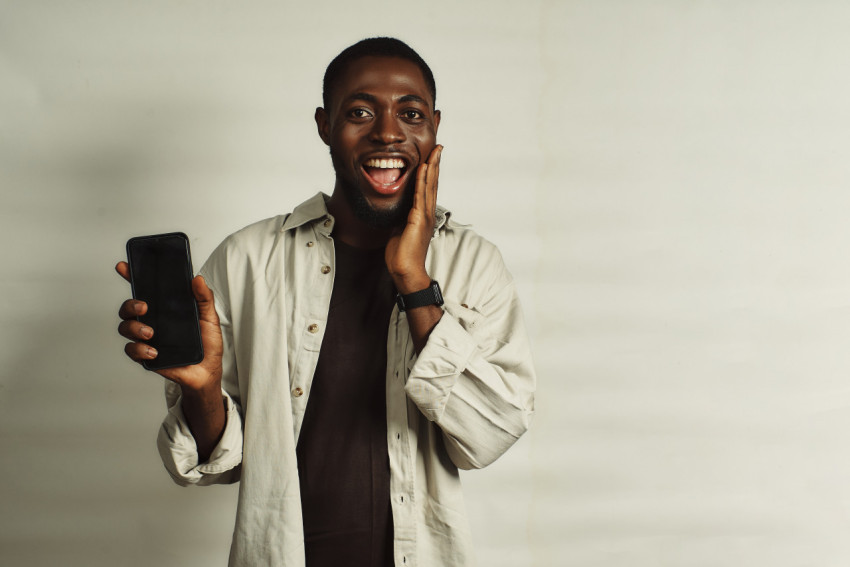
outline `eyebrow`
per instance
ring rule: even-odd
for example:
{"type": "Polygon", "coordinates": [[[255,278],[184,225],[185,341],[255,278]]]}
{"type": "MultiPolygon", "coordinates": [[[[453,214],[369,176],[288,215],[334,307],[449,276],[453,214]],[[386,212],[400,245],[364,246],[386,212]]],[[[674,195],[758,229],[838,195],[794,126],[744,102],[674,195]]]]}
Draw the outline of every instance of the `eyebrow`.
{"type": "Polygon", "coordinates": [[[417,102],[427,106],[428,104],[426,100],[419,96],[413,94],[409,94],[401,97],[398,101],[402,103],[409,102],[417,102]]]}
{"type": "MultiPolygon", "coordinates": [[[[358,92],[350,95],[346,98],[346,102],[349,101],[360,100],[372,103],[376,103],[378,98],[371,94],[363,92],[358,92]]],[[[427,101],[418,95],[412,94],[402,96],[398,100],[399,103],[413,102],[417,102],[427,106],[427,101]]]]}
{"type": "Polygon", "coordinates": [[[366,93],[362,92],[358,92],[350,95],[346,98],[346,101],[361,100],[374,103],[377,102],[377,98],[373,95],[366,93]]]}

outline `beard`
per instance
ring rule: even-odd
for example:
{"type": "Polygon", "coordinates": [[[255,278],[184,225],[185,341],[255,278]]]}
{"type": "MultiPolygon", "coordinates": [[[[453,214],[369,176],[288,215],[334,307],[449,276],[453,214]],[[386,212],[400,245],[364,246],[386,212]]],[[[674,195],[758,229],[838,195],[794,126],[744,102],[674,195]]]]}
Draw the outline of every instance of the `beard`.
{"type": "Polygon", "coordinates": [[[355,216],[366,225],[378,229],[389,229],[404,226],[407,221],[409,213],[413,205],[416,178],[412,175],[401,191],[401,196],[397,203],[388,209],[376,209],[366,198],[361,190],[345,176],[340,176],[339,172],[346,171],[331,150],[331,157],[343,193],[355,216]]]}

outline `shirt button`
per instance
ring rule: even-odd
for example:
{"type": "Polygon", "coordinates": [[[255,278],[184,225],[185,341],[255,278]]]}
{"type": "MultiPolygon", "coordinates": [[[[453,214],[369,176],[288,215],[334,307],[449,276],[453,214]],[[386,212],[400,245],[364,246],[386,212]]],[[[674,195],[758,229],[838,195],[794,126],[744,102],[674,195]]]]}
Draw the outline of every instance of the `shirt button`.
{"type": "Polygon", "coordinates": [[[312,324],[308,326],[308,331],[311,333],[315,333],[317,332],[319,327],[318,326],[317,324],[312,324]]]}
{"type": "Polygon", "coordinates": [[[329,227],[332,223],[333,222],[329,219],[328,219],[323,222],[324,227],[329,227]]]}
{"type": "Polygon", "coordinates": [[[297,387],[292,390],[292,395],[295,397],[301,397],[304,393],[302,388],[298,387],[297,387]]]}
{"type": "Polygon", "coordinates": [[[468,308],[468,305],[464,303],[463,303],[460,305],[464,308],[468,308]]]}
{"type": "Polygon", "coordinates": [[[328,274],[331,270],[330,266],[326,265],[321,268],[321,272],[324,274],[328,274]]]}
{"type": "Polygon", "coordinates": [[[307,242],[306,246],[308,247],[312,247],[314,246],[314,242],[312,241],[308,241],[310,242],[307,242]]]}

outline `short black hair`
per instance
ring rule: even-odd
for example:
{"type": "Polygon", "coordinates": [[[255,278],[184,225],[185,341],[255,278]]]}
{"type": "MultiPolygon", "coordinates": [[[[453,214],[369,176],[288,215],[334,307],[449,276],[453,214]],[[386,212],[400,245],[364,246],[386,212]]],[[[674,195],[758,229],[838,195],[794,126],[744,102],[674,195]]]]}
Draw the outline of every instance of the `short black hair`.
{"type": "Polygon", "coordinates": [[[418,53],[405,43],[395,38],[387,37],[375,37],[362,40],[348,47],[335,57],[328,66],[325,72],[323,82],[323,106],[327,110],[331,92],[348,66],[354,61],[364,57],[396,57],[410,61],[418,66],[422,73],[428,87],[436,109],[436,85],[431,69],[418,53]]]}

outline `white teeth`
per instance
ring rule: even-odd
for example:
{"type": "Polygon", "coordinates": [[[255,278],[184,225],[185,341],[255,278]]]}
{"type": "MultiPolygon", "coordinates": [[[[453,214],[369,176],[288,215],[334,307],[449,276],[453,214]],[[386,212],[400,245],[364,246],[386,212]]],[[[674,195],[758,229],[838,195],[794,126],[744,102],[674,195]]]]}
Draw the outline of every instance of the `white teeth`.
{"type": "Polygon", "coordinates": [[[392,158],[388,159],[383,159],[374,158],[367,160],[364,165],[370,167],[380,168],[384,168],[401,169],[405,167],[405,163],[403,160],[399,159],[392,158]]]}

